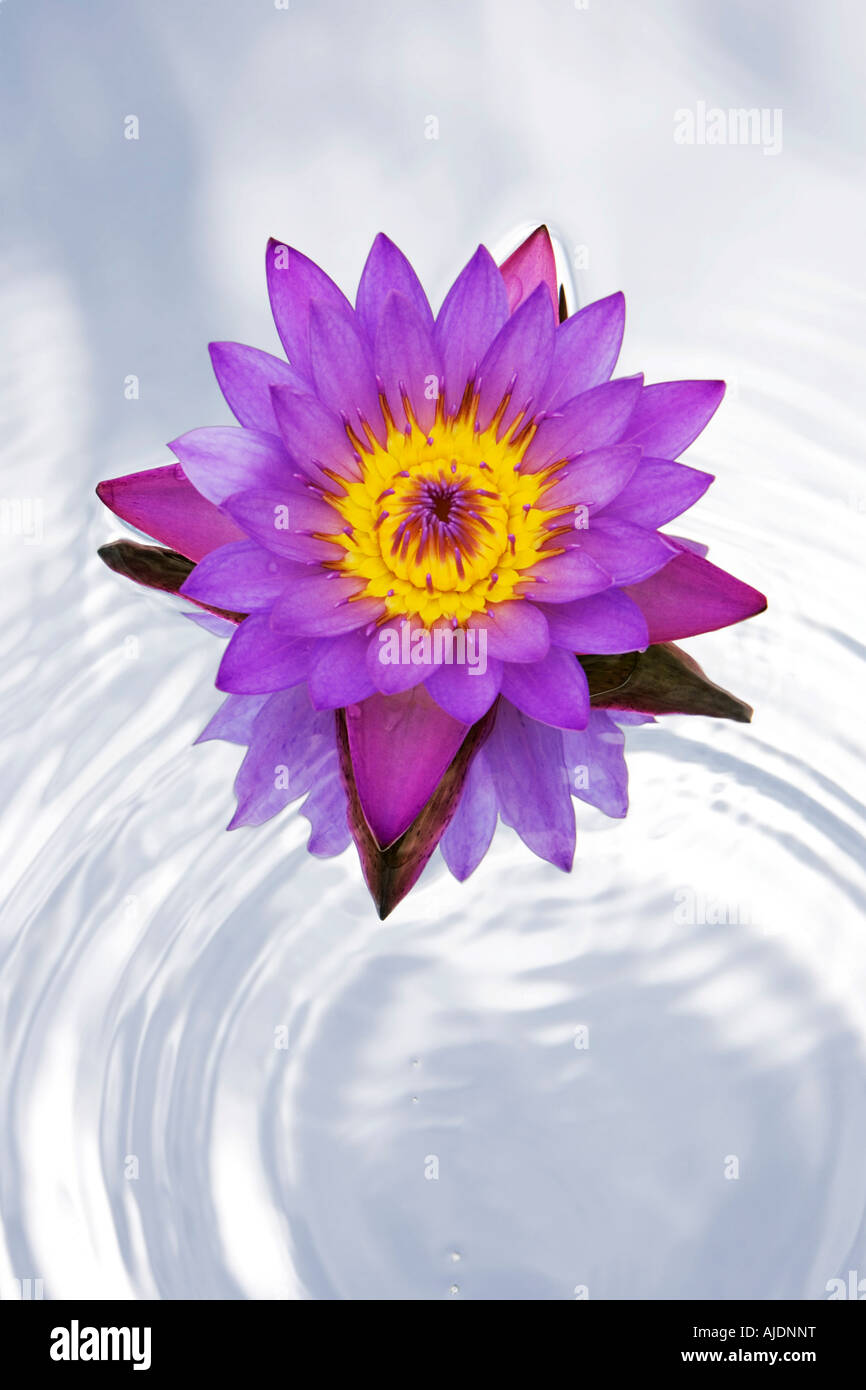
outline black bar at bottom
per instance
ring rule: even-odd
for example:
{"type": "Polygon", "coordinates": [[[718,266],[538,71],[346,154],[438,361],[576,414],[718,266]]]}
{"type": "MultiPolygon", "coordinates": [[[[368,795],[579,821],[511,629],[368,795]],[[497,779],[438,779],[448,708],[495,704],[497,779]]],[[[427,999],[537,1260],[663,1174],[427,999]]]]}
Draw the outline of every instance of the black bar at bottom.
{"type": "MultiPolygon", "coordinates": [[[[118,1302],[24,1301],[0,1303],[0,1334],[4,1350],[13,1349],[19,1369],[63,1376],[74,1374],[98,1375],[106,1367],[114,1374],[178,1375],[186,1371],[223,1377],[252,1369],[290,1376],[298,1354],[331,1357],[340,1343],[322,1343],[320,1316],[311,1302],[122,1301],[118,1302]]],[[[829,1302],[594,1302],[577,1300],[559,1317],[550,1310],[544,1332],[566,1333],[575,1376],[591,1366],[614,1373],[624,1371],[666,1372],[676,1367],[687,1371],[708,1367],[806,1367],[826,1375],[858,1363],[866,1329],[863,1303],[829,1302]]],[[[461,1350],[447,1337],[451,1328],[470,1335],[485,1325],[452,1306],[442,1321],[401,1322],[376,1330],[370,1309],[362,1339],[344,1343],[359,1372],[402,1368],[402,1375],[419,1362],[431,1370],[440,1348],[444,1371],[453,1375],[455,1354],[465,1373],[469,1370],[461,1350]]],[[[525,1334],[511,1322],[505,1334],[473,1343],[482,1360],[495,1359],[497,1345],[508,1355],[547,1351],[545,1344],[523,1342],[525,1334]]],[[[335,1310],[327,1318],[327,1331],[332,1334],[342,1326],[343,1314],[335,1310]]]]}

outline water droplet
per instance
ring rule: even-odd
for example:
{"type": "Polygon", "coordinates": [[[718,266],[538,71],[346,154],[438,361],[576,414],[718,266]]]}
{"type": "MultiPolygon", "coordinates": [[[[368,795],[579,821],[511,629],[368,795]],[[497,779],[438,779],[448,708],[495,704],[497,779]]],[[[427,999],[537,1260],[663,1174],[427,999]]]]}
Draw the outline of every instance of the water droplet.
{"type": "Polygon", "coordinates": [[[452,1297],[458,1295],[460,1290],[458,1285],[452,1284],[449,1289],[449,1293],[452,1297]]]}
{"type": "Polygon", "coordinates": [[[451,1261],[455,1263],[459,1262],[462,1258],[460,1253],[456,1251],[453,1251],[450,1256],[451,1261]]]}

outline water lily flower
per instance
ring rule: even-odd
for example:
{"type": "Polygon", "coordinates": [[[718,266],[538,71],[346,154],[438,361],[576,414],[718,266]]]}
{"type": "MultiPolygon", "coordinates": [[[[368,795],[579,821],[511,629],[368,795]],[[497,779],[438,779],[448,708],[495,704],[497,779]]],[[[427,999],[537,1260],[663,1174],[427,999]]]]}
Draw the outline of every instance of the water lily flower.
{"type": "Polygon", "coordinates": [[[500,818],[540,857],[568,871],[575,844],[574,797],[620,817],[628,807],[623,726],[674,711],[748,720],[749,708],[711,683],[673,640],[724,627],[764,610],[764,595],[708,562],[704,547],[660,530],[703,495],[713,477],[678,461],[723,399],[723,382],[689,380],[646,385],[641,376],[613,377],[624,329],[624,296],[613,294],[568,316],[547,231],[540,227],[501,267],[479,246],[435,313],[408,259],[381,233],[368,254],[354,305],[314,261],[273,240],[265,258],[271,307],[287,360],[230,341],[210,344],[214,372],[238,425],[192,429],[171,444],[177,463],[98,484],[98,495],[115,513],[159,544],[114,543],[100,550],[105,563],[141,583],[184,596],[199,624],[228,639],[215,682],[227,698],[199,738],[228,740],[247,748],[236,780],[237,809],[229,827],[259,825],[301,797],[313,854],[333,856],[355,841],[372,895],[383,917],[409,891],[438,844],[453,875],[463,880],[483,859],[500,818]]]}

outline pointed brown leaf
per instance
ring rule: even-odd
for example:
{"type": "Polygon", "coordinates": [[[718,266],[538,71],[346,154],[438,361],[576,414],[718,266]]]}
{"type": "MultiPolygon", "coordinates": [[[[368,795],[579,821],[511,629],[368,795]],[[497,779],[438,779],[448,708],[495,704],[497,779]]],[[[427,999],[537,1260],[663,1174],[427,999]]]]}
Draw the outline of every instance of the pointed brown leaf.
{"type": "MultiPolygon", "coordinates": [[[[144,545],[126,540],[119,540],[99,547],[98,555],[111,570],[144,586],[177,595],[183,583],[195,567],[195,563],[176,551],[155,546],[144,545]]],[[[227,611],[201,604],[196,605],[234,622],[241,622],[246,615],[227,611]]]]}
{"type": "Polygon", "coordinates": [[[692,657],[672,643],[659,643],[643,651],[609,656],[577,656],[588,678],[592,707],[630,710],[653,714],[683,713],[730,719],[739,722],[750,722],[752,715],[751,707],[711,681],[692,657]]]}
{"type": "Polygon", "coordinates": [[[412,888],[426,865],[456,810],[472,758],[490,732],[495,716],[495,703],[484,717],[472,726],[432,795],[415,820],[400,837],[385,849],[380,847],[364,816],[354,779],[344,710],[337,711],[337,740],[342,776],[348,799],[349,825],[358,850],[366,882],[381,919],[386,918],[412,888]]]}

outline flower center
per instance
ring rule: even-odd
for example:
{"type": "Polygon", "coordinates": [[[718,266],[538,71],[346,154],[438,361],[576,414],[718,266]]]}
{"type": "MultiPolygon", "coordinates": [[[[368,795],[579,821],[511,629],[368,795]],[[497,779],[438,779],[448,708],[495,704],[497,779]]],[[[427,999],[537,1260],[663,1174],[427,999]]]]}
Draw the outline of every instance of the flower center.
{"type": "Polygon", "coordinates": [[[542,498],[557,468],[532,473],[521,469],[521,461],[536,426],[520,417],[501,432],[506,401],[485,431],[476,426],[477,397],[468,392],[457,416],[445,417],[440,398],[434,423],[428,433],[417,425],[404,401],[410,424],[398,430],[383,399],[388,430],[384,448],[367,432],[363,439],[349,431],[360,458],[360,480],[343,483],[344,495],[327,498],[347,523],[341,535],[328,537],[346,551],[334,568],[366,582],[359,596],[384,599],[387,617],[416,617],[429,626],[441,618],[457,624],[499,602],[519,597],[533,581],[527,571],[540,560],[556,554],[555,536],[564,508],[545,509],[542,498]]]}
{"type": "Polygon", "coordinates": [[[445,462],[438,460],[424,461],[399,472],[378,500],[381,507],[377,520],[383,557],[394,575],[429,594],[453,592],[463,593],[492,572],[507,540],[507,511],[497,491],[479,485],[470,468],[462,468],[456,458],[445,462]]]}

